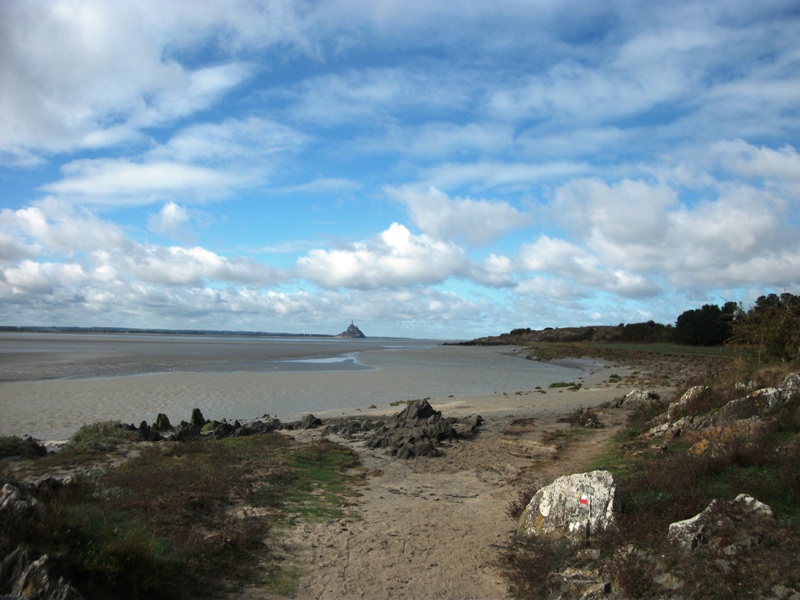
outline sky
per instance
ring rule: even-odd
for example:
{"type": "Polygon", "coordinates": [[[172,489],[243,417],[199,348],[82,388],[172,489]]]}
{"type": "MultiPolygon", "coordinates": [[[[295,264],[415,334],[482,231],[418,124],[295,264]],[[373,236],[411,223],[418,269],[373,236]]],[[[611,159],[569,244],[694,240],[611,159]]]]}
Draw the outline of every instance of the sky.
{"type": "Polygon", "coordinates": [[[336,334],[354,321],[367,335],[463,340],[523,328],[644,322],[674,323],[682,311],[732,301],[748,305],[763,293],[800,293],[800,4],[795,0],[646,1],[624,0],[327,0],[1,0],[0,5],[0,325],[152,327],[336,334]]]}

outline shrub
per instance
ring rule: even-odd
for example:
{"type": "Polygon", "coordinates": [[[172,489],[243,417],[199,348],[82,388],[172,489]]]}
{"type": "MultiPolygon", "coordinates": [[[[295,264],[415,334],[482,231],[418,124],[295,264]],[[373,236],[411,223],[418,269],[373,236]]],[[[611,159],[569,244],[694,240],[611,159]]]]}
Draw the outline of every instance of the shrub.
{"type": "Polygon", "coordinates": [[[138,439],[138,434],[130,429],[125,425],[117,421],[103,421],[82,426],[70,438],[63,450],[79,453],[92,453],[107,452],[115,449],[123,442],[138,439]]]}
{"type": "Polygon", "coordinates": [[[48,451],[34,439],[29,437],[25,438],[21,438],[17,436],[0,436],[0,458],[18,457],[23,458],[34,458],[46,455],[48,451]]]}

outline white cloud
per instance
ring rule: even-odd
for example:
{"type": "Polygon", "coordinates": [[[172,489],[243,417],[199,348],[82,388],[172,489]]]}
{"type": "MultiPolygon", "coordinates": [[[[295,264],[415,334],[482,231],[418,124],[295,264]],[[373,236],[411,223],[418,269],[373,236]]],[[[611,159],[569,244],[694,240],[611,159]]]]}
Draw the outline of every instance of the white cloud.
{"type": "Polygon", "coordinates": [[[512,262],[508,257],[494,254],[490,254],[482,263],[473,266],[470,275],[470,279],[476,283],[489,287],[494,287],[498,288],[507,287],[511,287],[515,284],[514,277],[514,266],[512,262]]]}
{"type": "MultiPolygon", "coordinates": [[[[276,269],[242,258],[230,259],[200,247],[167,247],[138,243],[127,238],[121,229],[85,210],[77,210],[63,203],[49,201],[33,207],[16,211],[4,210],[0,215],[0,233],[15,246],[44,257],[55,256],[60,262],[23,260],[9,263],[0,270],[0,278],[12,287],[15,293],[33,289],[72,289],[74,295],[83,293],[78,285],[84,279],[98,286],[116,286],[134,287],[141,283],[166,285],[203,287],[212,283],[225,282],[240,284],[267,285],[281,281],[285,276],[276,269]]],[[[181,207],[168,207],[165,211],[180,222],[181,207]]]]}
{"type": "Polygon", "coordinates": [[[145,160],[165,160],[183,164],[194,163],[210,166],[240,164],[261,164],[264,160],[274,156],[295,151],[308,141],[307,136],[288,126],[271,120],[250,117],[243,119],[227,119],[219,123],[200,123],[180,129],[165,145],[155,147],[144,155],[145,160]]]}
{"type": "Polygon", "coordinates": [[[83,159],[70,162],[61,168],[64,178],[43,187],[45,191],[66,197],[75,202],[104,205],[141,205],[170,199],[179,193],[185,200],[202,201],[226,197],[237,189],[263,183],[287,153],[295,152],[306,141],[306,137],[285,126],[260,119],[250,118],[244,120],[228,119],[221,123],[193,125],[180,131],[166,143],[134,158],[106,159],[83,159]]]}
{"type": "Polygon", "coordinates": [[[167,202],[157,214],[151,215],[148,221],[148,226],[151,231],[163,235],[178,237],[185,235],[190,221],[189,213],[187,209],[173,202],[167,202]]]}
{"type": "Polygon", "coordinates": [[[568,183],[558,188],[555,197],[553,209],[561,223],[591,244],[602,244],[611,239],[615,245],[634,245],[638,244],[657,245],[664,240],[669,231],[665,226],[667,212],[678,205],[678,194],[668,187],[654,187],[646,182],[626,179],[611,185],[599,179],[580,179],[568,183]]]}
{"type": "Polygon", "coordinates": [[[219,281],[265,285],[276,280],[275,271],[260,264],[242,259],[229,259],[200,247],[185,248],[177,246],[168,247],[136,245],[131,252],[121,255],[112,252],[108,254],[112,263],[118,265],[134,279],[166,285],[182,285],[201,286],[207,281],[219,281]]]}
{"type": "Polygon", "coordinates": [[[594,279],[599,266],[599,261],[587,251],[580,247],[565,240],[542,235],[532,244],[526,244],[521,247],[519,257],[522,269],[527,271],[546,272],[553,272],[561,274],[567,274],[580,279],[590,278],[594,279]]]}
{"type": "Polygon", "coordinates": [[[333,250],[314,249],[297,261],[298,272],[306,279],[328,288],[342,287],[360,289],[370,289],[386,287],[403,287],[411,285],[441,283],[450,277],[464,274],[468,266],[466,254],[456,245],[436,240],[426,234],[415,236],[403,225],[395,223],[377,237],[365,242],[359,242],[346,247],[333,250]]]}
{"type": "Polygon", "coordinates": [[[251,66],[236,56],[241,52],[282,42],[298,48],[308,47],[297,27],[293,6],[284,2],[263,2],[257,6],[246,0],[227,2],[212,0],[201,3],[163,3],[147,0],[114,4],[97,0],[38,2],[10,0],[0,3],[0,77],[5,82],[0,91],[0,152],[30,162],[34,152],[61,152],[81,148],[105,147],[139,137],[142,128],[164,125],[207,108],[251,76],[251,66]],[[215,65],[188,67],[195,52],[195,43],[218,51],[215,65]]]}
{"type": "Polygon", "coordinates": [[[481,245],[494,241],[514,229],[524,227],[529,220],[528,216],[522,213],[505,201],[463,198],[457,197],[452,199],[434,187],[425,191],[405,186],[400,188],[386,187],[386,193],[392,198],[406,205],[413,221],[422,231],[435,238],[443,240],[464,240],[473,245],[481,245]]]}
{"type": "Polygon", "coordinates": [[[735,175],[768,179],[781,181],[787,183],[800,183],[800,155],[794,147],[788,145],[776,150],[762,146],[758,147],[750,144],[741,139],[717,142],[712,146],[711,151],[722,163],[727,169],[735,175]]]}
{"type": "Polygon", "coordinates": [[[201,199],[214,198],[226,193],[233,187],[245,183],[241,176],[205,167],[167,162],[150,162],[142,164],[125,159],[95,159],[74,161],[64,166],[62,170],[66,177],[60,181],[44,186],[45,191],[71,198],[78,198],[87,203],[110,204],[146,204],[181,192],[190,193],[201,199]]]}
{"type": "Polygon", "coordinates": [[[423,169],[420,179],[437,188],[456,188],[466,185],[473,185],[482,189],[502,188],[527,189],[531,186],[544,181],[585,174],[593,169],[588,164],[565,161],[536,163],[508,162],[494,160],[488,161],[481,160],[477,162],[465,162],[461,163],[445,162],[423,169]]]}
{"type": "Polygon", "coordinates": [[[89,211],[77,210],[65,203],[51,198],[47,198],[31,206],[13,211],[5,208],[0,214],[0,231],[4,231],[6,236],[21,245],[25,245],[33,254],[40,255],[55,253],[61,256],[71,257],[84,251],[106,248],[115,248],[124,249],[129,242],[120,227],[110,222],[101,220],[89,211]]]}

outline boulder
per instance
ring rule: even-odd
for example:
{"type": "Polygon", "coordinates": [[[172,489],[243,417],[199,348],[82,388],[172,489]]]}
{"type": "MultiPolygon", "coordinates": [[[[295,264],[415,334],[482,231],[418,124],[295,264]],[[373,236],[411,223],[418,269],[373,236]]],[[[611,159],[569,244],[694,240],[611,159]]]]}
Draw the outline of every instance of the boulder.
{"type": "Polygon", "coordinates": [[[693,401],[708,390],[708,386],[698,385],[690,388],[683,394],[679,400],[670,404],[667,410],[667,417],[670,422],[674,422],[683,416],[689,405],[693,401]]]}
{"type": "Polygon", "coordinates": [[[585,541],[595,532],[605,530],[614,523],[614,514],[619,505],[616,490],[616,484],[610,471],[593,471],[560,477],[549,485],[539,490],[527,505],[519,519],[516,533],[519,538],[530,538],[535,536],[550,539],[566,538],[576,541],[585,541]]]}
{"type": "Polygon", "coordinates": [[[800,375],[793,373],[789,373],[784,379],[780,387],[784,393],[787,398],[793,394],[800,391],[800,375]]]}
{"type": "Polygon", "coordinates": [[[726,543],[726,554],[735,554],[737,547],[750,547],[760,543],[763,529],[774,525],[774,514],[769,506],[746,494],[741,494],[731,501],[725,502],[714,500],[700,513],[688,519],[669,524],[668,539],[688,551],[694,551],[702,547],[718,548],[722,543],[726,543]]]}
{"type": "Polygon", "coordinates": [[[321,419],[317,418],[312,414],[308,414],[301,419],[297,425],[298,429],[306,430],[320,427],[323,424],[321,419]]]}
{"type": "Polygon", "coordinates": [[[439,456],[441,444],[458,439],[470,439],[476,435],[478,428],[485,422],[478,414],[461,419],[445,418],[440,411],[434,409],[426,399],[409,404],[400,412],[387,419],[360,419],[350,418],[329,424],[325,430],[326,434],[336,434],[348,439],[363,439],[369,449],[385,448],[388,454],[400,458],[406,459],[424,456],[439,456]]]}
{"type": "Polygon", "coordinates": [[[615,407],[635,408],[635,407],[649,404],[659,399],[659,395],[653,391],[647,390],[632,390],[626,394],[615,399],[614,404],[615,407]]]}
{"type": "Polygon", "coordinates": [[[777,388],[762,388],[745,397],[733,400],[727,403],[714,414],[712,421],[714,425],[729,423],[758,416],[783,402],[783,395],[781,390],[777,388]]]}
{"type": "Polygon", "coordinates": [[[176,441],[185,441],[190,439],[200,437],[200,429],[193,424],[182,420],[178,425],[172,438],[176,441]]]}
{"type": "Polygon", "coordinates": [[[172,431],[173,428],[167,415],[163,413],[159,413],[153,426],[152,427],[153,430],[159,432],[172,431]]]}
{"type": "Polygon", "coordinates": [[[206,420],[203,415],[199,408],[193,408],[190,420],[190,424],[198,429],[202,429],[206,422],[206,420]]]}
{"type": "Polygon", "coordinates": [[[3,485],[0,495],[0,514],[4,520],[15,516],[26,515],[32,513],[38,503],[35,498],[23,494],[17,487],[9,483],[3,485]]]}

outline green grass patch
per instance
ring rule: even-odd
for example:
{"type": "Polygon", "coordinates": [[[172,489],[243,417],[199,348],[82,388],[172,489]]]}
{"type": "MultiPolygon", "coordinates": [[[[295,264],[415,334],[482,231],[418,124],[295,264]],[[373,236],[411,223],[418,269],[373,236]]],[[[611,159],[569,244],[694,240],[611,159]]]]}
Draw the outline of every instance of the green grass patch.
{"type": "Polygon", "coordinates": [[[582,382],[553,382],[548,387],[552,389],[566,388],[571,391],[575,391],[579,390],[582,386],[582,382]]]}
{"type": "MultiPolygon", "coordinates": [[[[28,542],[39,552],[64,556],[70,580],[88,598],[203,598],[234,590],[238,584],[260,580],[265,568],[277,590],[290,590],[298,577],[295,569],[274,558],[270,550],[271,534],[277,527],[291,522],[340,516],[353,492],[355,477],[345,472],[357,463],[353,452],[327,441],[304,444],[278,433],[213,441],[167,442],[144,448],[140,456],[112,469],[96,470],[79,478],[76,486],[39,494],[36,519],[4,520],[1,533],[12,543],[28,542]]],[[[87,452],[86,448],[72,446],[67,452],[87,452]]],[[[89,447],[108,447],[91,441],[89,447]]]]}

